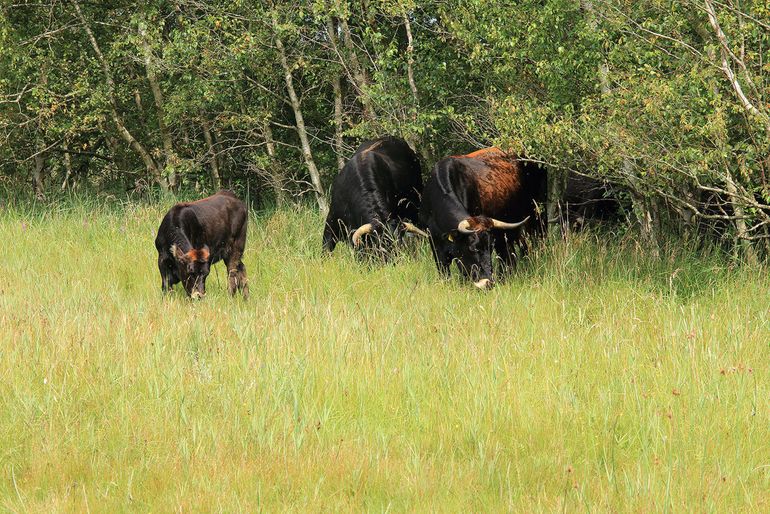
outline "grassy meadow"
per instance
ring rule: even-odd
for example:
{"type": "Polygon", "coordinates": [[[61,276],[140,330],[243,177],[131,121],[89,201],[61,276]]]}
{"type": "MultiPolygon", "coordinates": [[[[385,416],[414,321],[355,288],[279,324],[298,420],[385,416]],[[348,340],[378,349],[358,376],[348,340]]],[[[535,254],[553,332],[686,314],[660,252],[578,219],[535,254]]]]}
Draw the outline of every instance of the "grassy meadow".
{"type": "Polygon", "coordinates": [[[256,213],[250,222],[245,262],[250,280],[251,300],[228,298],[223,264],[213,267],[204,301],[189,302],[178,284],[172,297],[162,298],[153,240],[166,206],[74,203],[48,209],[5,206],[0,218],[0,510],[17,512],[86,511],[288,511],[751,512],[770,511],[770,277],[766,266],[737,266],[713,251],[696,256],[693,249],[669,248],[656,260],[631,240],[585,233],[551,243],[504,284],[487,293],[437,275],[426,245],[414,243],[387,266],[358,263],[344,246],[327,258],[320,254],[322,217],[309,209],[256,213]]]}

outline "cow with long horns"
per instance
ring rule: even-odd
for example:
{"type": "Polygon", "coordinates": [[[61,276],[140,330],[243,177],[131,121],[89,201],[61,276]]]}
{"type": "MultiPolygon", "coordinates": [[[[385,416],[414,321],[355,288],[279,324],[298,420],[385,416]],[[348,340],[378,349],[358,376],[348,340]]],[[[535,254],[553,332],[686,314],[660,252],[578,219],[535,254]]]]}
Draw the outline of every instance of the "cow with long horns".
{"type": "Polygon", "coordinates": [[[348,242],[358,249],[372,247],[381,248],[386,256],[394,238],[398,239],[408,232],[428,236],[413,224],[417,218],[422,187],[421,166],[416,154],[405,141],[391,136],[385,136],[363,143],[335,178],[332,185],[330,209],[325,224],[323,236],[323,248],[331,253],[339,241],[348,242]]]}
{"type": "Polygon", "coordinates": [[[190,203],[178,203],[171,208],[162,220],[155,242],[158,253],[158,264],[162,280],[162,292],[169,292],[177,282],[181,282],[188,295],[195,299],[205,296],[205,283],[212,264],[224,259],[228,272],[228,286],[231,296],[239,289],[245,298],[249,297],[245,266],[241,260],[245,247],[247,220],[247,208],[232,192],[223,190],[209,197],[190,203]]]}
{"type": "Polygon", "coordinates": [[[477,288],[486,289],[494,284],[492,253],[493,248],[505,268],[515,266],[517,246],[521,255],[526,253],[530,243],[544,235],[546,219],[541,213],[540,204],[546,200],[547,179],[545,170],[536,165],[523,161],[496,148],[488,148],[465,155],[448,157],[437,163],[423,193],[419,225],[427,227],[436,264],[442,274],[449,277],[452,261],[456,262],[462,275],[472,281],[477,288]]]}

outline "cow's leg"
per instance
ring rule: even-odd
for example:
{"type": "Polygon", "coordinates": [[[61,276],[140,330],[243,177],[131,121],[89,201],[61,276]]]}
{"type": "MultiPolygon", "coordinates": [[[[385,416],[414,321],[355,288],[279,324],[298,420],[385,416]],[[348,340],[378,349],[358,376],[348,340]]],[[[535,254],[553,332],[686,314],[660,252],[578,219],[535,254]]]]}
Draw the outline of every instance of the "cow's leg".
{"type": "Polygon", "coordinates": [[[439,272],[443,278],[449,278],[450,276],[451,257],[445,252],[439,251],[431,240],[431,250],[439,272]]]}
{"type": "Polygon", "coordinates": [[[244,286],[243,282],[245,279],[245,268],[239,258],[228,260],[227,264],[228,274],[228,290],[231,295],[235,295],[237,290],[242,290],[244,286]]]}
{"type": "Polygon", "coordinates": [[[249,293],[248,284],[245,266],[241,260],[242,250],[234,247],[230,254],[225,259],[228,272],[228,290],[231,295],[235,295],[236,291],[240,290],[244,298],[248,298],[249,293]]]}
{"type": "Polygon", "coordinates": [[[241,261],[237,267],[237,287],[239,288],[244,299],[248,299],[249,295],[249,291],[248,282],[246,274],[246,270],[244,265],[241,261]]]}
{"type": "Polygon", "coordinates": [[[324,229],[323,236],[323,241],[322,248],[327,252],[331,253],[334,249],[337,242],[337,238],[329,223],[327,222],[324,229]]]}
{"type": "Polygon", "coordinates": [[[162,284],[162,293],[166,294],[171,292],[174,284],[177,280],[175,280],[174,273],[165,256],[161,255],[158,260],[158,264],[159,270],[161,276],[162,284]]]}
{"type": "Polygon", "coordinates": [[[171,293],[175,284],[181,281],[174,272],[165,271],[167,272],[161,272],[162,280],[162,290],[164,294],[171,293]]]}
{"type": "Polygon", "coordinates": [[[233,227],[233,233],[236,234],[229,246],[229,251],[224,255],[224,259],[228,272],[228,290],[231,296],[234,296],[237,290],[240,290],[245,300],[249,295],[249,290],[245,267],[242,261],[242,256],[244,251],[246,238],[246,216],[233,227]]]}
{"type": "Polygon", "coordinates": [[[163,294],[167,294],[171,292],[172,288],[169,275],[162,272],[161,271],[162,285],[162,292],[163,294]]]}

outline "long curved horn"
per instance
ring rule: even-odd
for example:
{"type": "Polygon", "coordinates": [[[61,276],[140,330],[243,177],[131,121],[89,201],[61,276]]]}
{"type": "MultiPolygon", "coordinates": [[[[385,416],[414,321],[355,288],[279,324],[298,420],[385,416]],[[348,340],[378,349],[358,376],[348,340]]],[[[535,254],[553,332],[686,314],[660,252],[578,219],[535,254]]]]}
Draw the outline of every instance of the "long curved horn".
{"type": "Polygon", "coordinates": [[[470,223],[468,219],[463,219],[465,220],[460,221],[457,228],[458,232],[466,234],[471,234],[476,232],[470,228],[470,223]]]}
{"type": "Polygon", "coordinates": [[[365,234],[371,233],[373,229],[372,223],[368,223],[361,226],[353,233],[352,238],[353,245],[357,247],[360,242],[360,238],[365,234]]]}
{"type": "Polygon", "coordinates": [[[428,233],[420,229],[411,223],[407,222],[402,222],[402,224],[407,232],[409,232],[425,237],[429,237],[428,233]]]}
{"type": "Polygon", "coordinates": [[[516,223],[509,223],[500,221],[493,218],[492,217],[493,227],[499,229],[514,229],[519,227],[525,223],[531,218],[528,216],[523,220],[516,223]]]}

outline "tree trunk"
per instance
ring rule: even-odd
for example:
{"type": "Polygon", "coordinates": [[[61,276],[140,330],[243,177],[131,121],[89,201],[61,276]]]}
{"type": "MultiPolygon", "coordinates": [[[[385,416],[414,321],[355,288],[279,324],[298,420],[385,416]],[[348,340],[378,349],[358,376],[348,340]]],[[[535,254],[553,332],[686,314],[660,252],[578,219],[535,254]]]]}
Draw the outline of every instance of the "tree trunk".
{"type": "Polygon", "coordinates": [[[45,159],[43,153],[43,143],[38,144],[38,150],[34,156],[34,167],[32,175],[33,189],[35,196],[38,200],[42,200],[44,197],[44,183],[43,178],[45,167],[45,159]]]}
{"type": "MultiPolygon", "coordinates": [[[[344,119],[342,84],[342,80],[339,74],[333,74],[332,78],[332,82],[334,97],[334,114],[335,136],[335,143],[334,148],[336,156],[338,171],[341,171],[344,166],[345,162],[342,150],[343,140],[342,136],[344,119]]],[[[330,18],[326,23],[327,33],[332,46],[337,54],[339,55],[335,25],[330,18]]]]}
{"type": "MultiPolygon", "coordinates": [[[[603,57],[597,68],[597,76],[602,96],[609,94],[610,90],[609,69],[606,61],[603,57]]],[[[592,0],[580,0],[581,9],[585,12],[586,20],[588,26],[592,32],[598,31],[598,23],[594,6],[592,0]]],[[[629,158],[624,157],[622,165],[624,173],[630,178],[633,171],[633,166],[629,158]]],[[[566,190],[566,182],[565,184],[565,192],[566,190]]]]}
{"type": "Polygon", "coordinates": [[[415,121],[417,113],[419,107],[418,92],[414,78],[413,72],[414,54],[414,49],[411,25],[408,15],[405,11],[403,15],[408,44],[407,49],[407,73],[408,81],[413,98],[414,106],[412,121],[415,121]]]}
{"type": "Polygon", "coordinates": [[[339,26],[341,30],[343,43],[347,52],[347,57],[350,63],[349,68],[351,72],[353,83],[358,93],[359,100],[362,106],[365,119],[373,122],[376,118],[371,103],[367,87],[368,81],[365,71],[360,62],[352,39],[352,35],[346,17],[340,17],[339,22],[339,26]]]}
{"type": "Polygon", "coordinates": [[[548,169],[548,177],[547,206],[546,208],[548,224],[548,230],[551,235],[557,235],[559,232],[564,233],[566,229],[567,220],[562,217],[562,202],[566,188],[567,174],[561,170],[553,169],[548,169]]]}
{"type": "Polygon", "coordinates": [[[62,192],[65,190],[72,175],[72,164],[70,152],[67,144],[64,144],[63,147],[64,152],[63,159],[64,159],[65,175],[61,187],[62,192]]]}
{"type": "MultiPolygon", "coordinates": [[[[633,209],[640,226],[641,237],[645,244],[649,245],[649,249],[654,256],[658,256],[659,252],[657,236],[655,229],[659,221],[656,206],[651,204],[640,188],[636,179],[634,165],[629,157],[624,155],[622,165],[623,174],[631,190],[632,204],[633,209]]],[[[610,93],[609,69],[606,60],[602,60],[598,67],[597,72],[601,94],[606,95],[610,93]]],[[[580,0],[581,8],[585,11],[587,24],[592,31],[598,31],[598,24],[594,5],[592,0],[580,0]]]]}
{"type": "MultiPolygon", "coordinates": [[[[35,153],[33,157],[34,165],[32,173],[33,190],[36,198],[40,200],[44,199],[44,179],[43,177],[46,163],[45,159],[46,147],[44,140],[44,135],[45,131],[39,115],[36,121],[35,153]]],[[[48,77],[48,62],[45,62],[40,70],[39,84],[41,88],[47,89],[48,77]]]]}
{"type": "Polygon", "coordinates": [[[216,190],[220,190],[222,187],[217,158],[217,154],[215,146],[212,139],[210,127],[207,119],[204,116],[201,120],[204,137],[207,147],[211,169],[212,184],[216,190]]]}
{"type": "Polygon", "coordinates": [[[286,198],[284,188],[284,181],[282,175],[276,168],[276,157],[275,144],[270,123],[266,121],[263,132],[267,152],[269,159],[268,169],[266,171],[273,190],[277,207],[282,207],[286,205],[286,198]]]}
{"type": "MultiPolygon", "coordinates": [[[[283,43],[278,35],[276,35],[275,43],[284,73],[284,78],[295,118],[296,122],[296,129],[301,142],[302,152],[316,195],[317,202],[320,209],[325,216],[328,210],[328,205],[324,194],[319,172],[314,161],[308,138],[300,103],[294,88],[291,69],[288,63],[283,43]]],[[[278,24],[274,20],[274,25],[278,24]]]]}
{"type": "Polygon", "coordinates": [[[746,222],[745,218],[746,214],[743,204],[738,195],[738,190],[732,174],[729,169],[725,166],[725,177],[726,189],[732,205],[735,218],[736,236],[736,240],[735,245],[736,249],[736,253],[741,253],[746,260],[752,263],[756,261],[756,255],[748,237],[746,222]]]}
{"type": "Polygon", "coordinates": [[[656,206],[652,199],[645,196],[636,189],[632,187],[631,196],[633,210],[639,225],[642,243],[652,256],[656,258],[660,256],[660,251],[658,238],[659,216],[656,206]]]}
{"type": "Polygon", "coordinates": [[[154,57],[151,46],[149,42],[145,22],[139,23],[139,34],[142,47],[147,78],[151,88],[157,113],[158,124],[163,146],[165,166],[164,167],[169,170],[168,175],[169,186],[173,188],[177,186],[177,178],[173,170],[176,160],[171,135],[165,123],[165,109],[163,95],[157,75],[154,61],[154,57]]]}
{"type": "Polygon", "coordinates": [[[141,94],[138,88],[137,88],[135,89],[134,90],[134,101],[137,108],[137,110],[141,118],[144,119],[145,117],[144,109],[141,94]]]}
{"type": "MultiPolygon", "coordinates": [[[[412,94],[413,102],[410,119],[411,123],[416,123],[419,110],[419,102],[418,91],[414,77],[413,69],[414,59],[414,45],[411,27],[411,23],[409,19],[408,13],[404,10],[403,18],[407,39],[407,77],[410,90],[412,94]]],[[[407,136],[408,142],[413,149],[424,155],[427,149],[422,148],[422,137],[415,131],[410,131],[407,136]]]]}
{"type": "Polygon", "coordinates": [[[343,105],[341,79],[340,76],[335,74],[332,79],[332,83],[334,92],[334,105],[335,145],[335,149],[338,171],[342,170],[345,164],[345,160],[343,154],[343,138],[342,134],[343,130],[343,105]]]}
{"type": "MultiPolygon", "coordinates": [[[[735,181],[729,168],[725,164],[725,183],[727,194],[735,216],[736,239],[735,243],[736,254],[742,251],[747,260],[752,261],[756,260],[756,254],[748,237],[744,206],[739,197],[735,181]]],[[[710,24],[715,33],[720,44],[721,60],[718,66],[726,76],[744,108],[749,113],[755,115],[762,115],[744,95],[742,89],[727,60],[726,43],[726,38],[719,24],[712,2],[706,0],[705,5],[710,24]]],[[[692,26],[705,43],[709,41],[709,32],[696,20],[691,20],[692,26]]],[[[713,47],[708,47],[706,53],[711,61],[717,62],[716,52],[713,47]]],[[[719,95],[719,86],[713,82],[712,91],[715,95],[719,95]]]]}
{"type": "Polygon", "coordinates": [[[134,137],[126,127],[122,118],[118,111],[118,107],[114,81],[106,60],[101,51],[97,41],[80,7],[78,0],[73,0],[73,4],[93,49],[102,68],[108,90],[110,104],[111,116],[119,134],[124,140],[142,159],[146,167],[148,172],[158,184],[164,192],[168,192],[168,184],[151,155],[134,137]]]}
{"type": "MultiPolygon", "coordinates": [[[[592,0],[580,0],[581,7],[586,14],[586,19],[588,27],[594,32],[598,29],[598,23],[594,6],[592,0]]],[[[602,94],[606,94],[610,91],[609,80],[609,70],[605,59],[598,65],[598,76],[602,94]]]]}
{"type": "MultiPolygon", "coordinates": [[[[225,159],[226,152],[217,151],[216,156],[217,164],[219,172],[222,177],[226,174],[227,169],[226,168],[227,162],[225,159]]],[[[222,146],[218,143],[223,140],[221,132],[216,124],[214,124],[211,131],[212,139],[215,148],[222,146]]],[[[231,188],[233,186],[231,184],[232,180],[230,177],[227,188],[231,188]]]]}
{"type": "Polygon", "coordinates": [[[267,153],[270,159],[275,159],[276,155],[275,144],[271,127],[269,122],[266,122],[264,128],[264,135],[267,153]]]}
{"type": "MultiPolygon", "coordinates": [[[[711,25],[717,38],[721,52],[721,63],[720,67],[728,80],[734,92],[738,98],[743,108],[749,113],[757,117],[763,124],[766,134],[770,135],[770,118],[762,102],[753,103],[745,93],[736,73],[731,66],[728,57],[734,58],[731,52],[727,39],[719,23],[712,0],[704,0],[705,8],[711,25]]],[[[744,77],[751,88],[753,83],[743,61],[739,59],[738,63],[744,73],[744,77]]]]}

